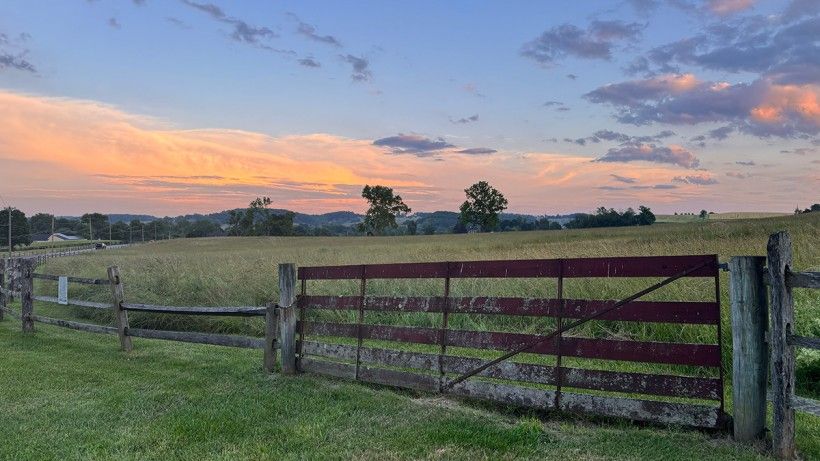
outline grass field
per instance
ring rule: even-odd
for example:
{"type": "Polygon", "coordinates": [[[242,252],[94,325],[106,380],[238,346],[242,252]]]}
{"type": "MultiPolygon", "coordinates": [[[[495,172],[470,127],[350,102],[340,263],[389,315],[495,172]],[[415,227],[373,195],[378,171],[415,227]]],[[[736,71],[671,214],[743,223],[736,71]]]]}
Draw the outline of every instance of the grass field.
{"type": "MultiPolygon", "coordinates": [[[[10,439],[0,438],[0,458],[242,458],[380,458],[713,459],[758,459],[756,450],[731,443],[724,435],[709,435],[689,430],[642,428],[621,422],[602,424],[472,406],[355,384],[304,376],[291,379],[263,376],[258,352],[139,340],[133,354],[125,356],[117,352],[114,339],[40,326],[36,336],[22,337],[15,322],[0,325],[1,370],[0,403],[9,410],[0,416],[0,427],[21,427],[10,439]]],[[[43,272],[103,278],[106,265],[120,265],[128,301],[178,305],[260,305],[276,296],[276,263],[291,262],[303,265],[387,262],[718,253],[723,261],[732,255],[764,254],[768,234],[785,228],[793,235],[796,270],[820,270],[820,213],[773,218],[665,224],[642,228],[380,238],[239,238],[177,240],[48,261],[43,272]]],[[[549,296],[555,287],[541,280],[493,282],[478,280],[454,284],[453,295],[549,296]]],[[[262,322],[132,316],[132,326],[203,329],[259,334],[262,322]]],[[[601,322],[605,325],[584,334],[708,341],[695,329],[662,326],[637,329],[622,322],[601,322]]],[[[565,286],[568,296],[613,299],[644,287],[648,281],[586,281],[565,286]]],[[[797,333],[820,336],[820,292],[796,291],[797,333]]],[[[798,358],[801,394],[819,396],[820,356],[803,352],[798,358]]],[[[820,458],[820,420],[800,415],[798,445],[808,459],[820,458]]],[[[440,282],[374,283],[368,287],[369,294],[440,294],[440,282]]],[[[705,285],[695,280],[655,294],[657,299],[702,299],[705,285]]],[[[110,298],[104,287],[73,287],[72,298],[106,301],[110,298]]],[[[86,313],[38,303],[34,309],[48,315],[89,317],[86,313]]],[[[356,292],[355,283],[332,283],[310,289],[338,294],[356,292]]],[[[470,326],[519,330],[527,327],[513,322],[501,325],[489,321],[470,326]]],[[[723,274],[724,329],[728,331],[728,278],[723,274]]],[[[54,283],[37,282],[37,293],[54,292],[54,283]]],[[[725,361],[729,361],[730,344],[726,340],[725,361]]],[[[424,317],[409,319],[424,324],[424,317]]]]}
{"type": "MultiPolygon", "coordinates": [[[[713,221],[722,221],[743,219],[744,220],[765,218],[786,217],[791,215],[788,213],[766,212],[727,212],[725,213],[714,213],[709,215],[707,219],[713,221]]],[[[703,221],[697,213],[692,215],[657,215],[657,223],[678,223],[703,221]]]]}

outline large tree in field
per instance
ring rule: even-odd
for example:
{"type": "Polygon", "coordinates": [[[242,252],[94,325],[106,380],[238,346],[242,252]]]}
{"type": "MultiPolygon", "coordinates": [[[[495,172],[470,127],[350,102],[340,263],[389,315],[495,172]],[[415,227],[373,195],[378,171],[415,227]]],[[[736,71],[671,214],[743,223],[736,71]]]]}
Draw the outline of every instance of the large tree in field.
{"type": "Polygon", "coordinates": [[[364,221],[359,224],[359,230],[377,235],[382,233],[386,228],[397,228],[396,217],[409,213],[411,210],[403,201],[400,195],[395,195],[392,188],[378,185],[372,186],[366,185],[362,191],[362,197],[366,199],[369,203],[369,208],[366,213],[364,221]]]}
{"type": "Polygon", "coordinates": [[[480,227],[481,230],[485,232],[494,230],[499,222],[498,214],[507,208],[508,202],[502,193],[490,185],[485,181],[481,181],[464,190],[468,199],[460,206],[460,221],[466,224],[472,224],[480,227]]]}
{"type": "Polygon", "coordinates": [[[11,244],[13,248],[20,245],[30,245],[32,241],[30,233],[31,233],[29,223],[24,213],[19,210],[11,208],[5,208],[0,211],[0,246],[8,246],[8,240],[9,212],[11,212],[11,244]]]}

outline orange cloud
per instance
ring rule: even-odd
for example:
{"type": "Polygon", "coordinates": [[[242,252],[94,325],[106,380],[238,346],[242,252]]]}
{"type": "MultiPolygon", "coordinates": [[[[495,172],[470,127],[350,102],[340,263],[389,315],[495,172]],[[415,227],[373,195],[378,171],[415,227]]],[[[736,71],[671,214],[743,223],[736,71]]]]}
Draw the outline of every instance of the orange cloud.
{"type": "Polygon", "coordinates": [[[820,86],[816,85],[770,85],[767,90],[762,103],[751,110],[751,115],[754,120],[763,123],[775,123],[781,121],[784,113],[790,113],[815,126],[820,127],[820,86]]]}
{"type": "MultiPolygon", "coordinates": [[[[676,166],[638,162],[626,163],[592,162],[599,152],[590,152],[590,156],[536,152],[523,155],[503,152],[486,155],[463,155],[455,147],[435,157],[390,154],[371,140],[353,139],[324,133],[274,137],[259,133],[235,130],[182,130],[153,118],[136,115],[97,102],[21,94],[0,90],[0,192],[8,201],[29,211],[47,211],[70,215],[87,211],[168,214],[214,211],[244,206],[256,196],[271,196],[276,207],[308,212],[323,212],[344,209],[362,211],[365,205],[359,194],[364,184],[383,184],[396,188],[414,210],[456,209],[464,198],[463,189],[479,180],[487,180],[507,194],[513,211],[540,213],[568,212],[593,209],[601,205],[622,207],[640,204],[673,204],[715,192],[682,184],[672,187],[672,180],[682,172],[676,166]],[[629,175],[636,183],[625,185],[614,180],[612,174],[629,175]]],[[[789,103],[805,99],[799,94],[783,98],[789,103]]],[[[688,76],[675,85],[691,84],[688,76]]]]}

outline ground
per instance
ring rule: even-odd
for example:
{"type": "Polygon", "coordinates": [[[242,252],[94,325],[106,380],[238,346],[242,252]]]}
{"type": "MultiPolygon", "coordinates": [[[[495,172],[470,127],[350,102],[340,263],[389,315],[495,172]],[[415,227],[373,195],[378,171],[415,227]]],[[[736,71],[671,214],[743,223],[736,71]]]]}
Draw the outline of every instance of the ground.
{"type": "MultiPolygon", "coordinates": [[[[309,459],[326,458],[439,459],[761,459],[758,447],[739,446],[722,433],[710,434],[683,428],[640,427],[624,421],[593,421],[574,416],[531,413],[309,376],[288,378],[261,372],[261,352],[136,339],[134,353],[120,353],[115,337],[94,335],[37,324],[37,334],[22,335],[18,321],[7,318],[0,326],[0,427],[6,428],[0,442],[0,459],[123,459],[309,459]]],[[[820,219],[819,215],[670,224],[633,228],[387,238],[247,238],[178,240],[52,260],[41,271],[103,278],[106,265],[120,265],[129,300],[180,305],[258,305],[276,296],[276,263],[293,261],[299,265],[414,261],[704,253],[718,253],[724,261],[731,255],[764,254],[767,236],[775,230],[788,229],[795,242],[795,269],[820,270],[820,219]]],[[[820,296],[803,290],[797,293],[797,331],[803,335],[820,335],[820,296]]],[[[820,459],[820,420],[799,415],[797,444],[806,459],[820,459]]],[[[817,397],[818,355],[804,354],[798,358],[801,374],[800,393],[817,397]]],[[[236,323],[202,322],[189,326],[254,334],[260,326],[251,321],[236,323]]],[[[38,303],[34,309],[46,315],[89,318],[79,310],[38,303]]],[[[73,289],[72,295],[83,299],[108,300],[106,288],[73,289]]],[[[164,325],[153,317],[140,320],[153,326],[184,327],[186,319],[173,318],[164,325]]],[[[502,292],[534,289],[535,285],[523,283],[495,287],[502,292]]],[[[374,290],[402,291],[426,287],[374,286],[374,290]]],[[[568,288],[582,294],[602,288],[578,286],[568,288]]],[[[54,291],[54,286],[38,282],[36,292],[54,291]]],[[[725,274],[722,303],[728,306],[725,274]]],[[[477,287],[466,285],[455,289],[470,292],[477,287]]],[[[724,308],[724,324],[728,329],[728,313],[724,308]]]]}

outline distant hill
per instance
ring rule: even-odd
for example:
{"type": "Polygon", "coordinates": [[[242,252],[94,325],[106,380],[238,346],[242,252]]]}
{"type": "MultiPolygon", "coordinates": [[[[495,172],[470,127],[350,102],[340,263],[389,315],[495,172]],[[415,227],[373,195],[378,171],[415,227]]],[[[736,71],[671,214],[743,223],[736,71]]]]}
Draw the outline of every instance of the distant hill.
{"type": "MultiPolygon", "coordinates": [[[[320,214],[294,213],[294,224],[309,228],[332,227],[352,227],[363,220],[363,215],[349,211],[338,211],[320,214]]],[[[190,214],[173,217],[167,216],[163,218],[150,215],[134,214],[109,214],[112,223],[125,222],[136,220],[146,223],[161,219],[169,219],[175,221],[185,220],[192,222],[203,220],[213,222],[221,226],[228,224],[232,209],[206,214],[190,214]]],[[[399,225],[408,220],[416,220],[419,231],[427,226],[431,226],[439,233],[450,233],[458,221],[459,213],[450,211],[436,211],[434,212],[418,212],[398,220],[399,225]]],[[[520,218],[530,222],[545,217],[551,221],[558,222],[562,225],[574,218],[575,214],[568,215],[540,216],[526,214],[508,213],[501,213],[500,220],[520,218]]],[[[271,209],[275,213],[285,213],[290,211],[283,209],[271,209]]],[[[245,209],[237,209],[234,211],[242,211],[245,209]]]]}

